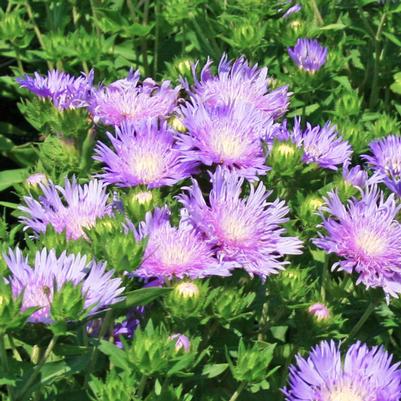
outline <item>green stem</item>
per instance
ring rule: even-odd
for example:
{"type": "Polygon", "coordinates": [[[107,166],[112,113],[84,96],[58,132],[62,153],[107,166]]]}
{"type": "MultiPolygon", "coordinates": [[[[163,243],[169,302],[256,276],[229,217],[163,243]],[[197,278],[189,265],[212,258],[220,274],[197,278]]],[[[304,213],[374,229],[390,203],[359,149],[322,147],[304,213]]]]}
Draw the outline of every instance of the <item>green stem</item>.
{"type": "Polygon", "coordinates": [[[237,389],[235,391],[230,398],[229,401],[233,401],[237,400],[237,399],[241,393],[244,389],[247,383],[245,382],[241,382],[237,389]]]}
{"type": "Polygon", "coordinates": [[[22,388],[18,393],[17,395],[17,399],[22,401],[26,399],[25,394],[29,389],[39,374],[41,369],[46,362],[48,358],[52,352],[56,344],[58,339],[58,335],[54,335],[51,340],[43,356],[39,362],[35,367],[31,375],[25,383],[22,388]]]}
{"type": "Polygon", "coordinates": [[[147,380],[147,376],[145,375],[143,375],[139,384],[138,389],[137,395],[138,399],[141,399],[146,385],[147,380]]]}
{"type": "MultiPolygon", "coordinates": [[[[142,47],[142,51],[143,65],[146,78],[149,74],[149,71],[148,54],[147,55],[148,49],[148,45],[146,37],[142,37],[141,43],[142,47]]],[[[144,4],[143,21],[143,25],[146,26],[148,25],[149,11],[149,0],[145,0],[144,4]]]]}
{"type": "Polygon", "coordinates": [[[317,5],[316,0],[311,0],[312,7],[314,12],[315,18],[318,24],[319,25],[323,25],[324,23],[322,16],[317,5]]]}
{"type": "MultiPolygon", "coordinates": [[[[113,312],[110,308],[106,313],[100,329],[98,338],[101,339],[104,337],[113,321],[113,312]]],[[[85,386],[87,386],[89,379],[90,374],[94,368],[96,364],[97,358],[98,352],[97,354],[98,348],[99,347],[95,346],[92,351],[91,357],[89,362],[88,364],[88,368],[87,372],[85,376],[85,386]]]]}
{"type": "MultiPolygon", "coordinates": [[[[8,359],[4,340],[5,336],[4,335],[0,335],[0,357],[1,363],[4,368],[5,372],[8,373],[9,366],[8,363],[8,359]]],[[[7,389],[8,395],[10,400],[13,400],[13,393],[11,385],[7,385],[7,389]]]]}
{"type": "Polygon", "coordinates": [[[377,31],[374,37],[374,47],[375,55],[373,67],[373,73],[372,84],[369,102],[369,106],[372,110],[377,103],[378,95],[378,81],[379,67],[381,52],[381,35],[387,15],[384,13],[381,18],[377,31]]]}
{"type": "Polygon", "coordinates": [[[352,329],[347,339],[347,341],[351,340],[359,331],[366,322],[374,310],[376,306],[376,304],[372,301],[371,301],[368,306],[367,308],[359,320],[352,329]]]}
{"type": "Polygon", "coordinates": [[[155,29],[154,50],[153,65],[153,74],[156,78],[157,71],[158,69],[158,56],[159,50],[158,52],[159,42],[159,33],[160,29],[159,24],[159,9],[158,2],[159,1],[155,0],[154,5],[154,9],[155,29]]]}
{"type": "Polygon", "coordinates": [[[21,59],[21,57],[19,49],[17,45],[13,44],[13,47],[15,52],[15,56],[18,68],[21,74],[23,74],[25,73],[23,65],[21,59]]]}
{"type": "MultiPolygon", "coordinates": [[[[37,24],[36,24],[32,9],[28,0],[26,0],[24,4],[30,21],[33,27],[35,34],[40,45],[43,50],[46,50],[46,47],[44,43],[42,34],[37,24]]],[[[53,63],[47,60],[47,64],[49,69],[53,69],[54,67],[53,63]]]]}

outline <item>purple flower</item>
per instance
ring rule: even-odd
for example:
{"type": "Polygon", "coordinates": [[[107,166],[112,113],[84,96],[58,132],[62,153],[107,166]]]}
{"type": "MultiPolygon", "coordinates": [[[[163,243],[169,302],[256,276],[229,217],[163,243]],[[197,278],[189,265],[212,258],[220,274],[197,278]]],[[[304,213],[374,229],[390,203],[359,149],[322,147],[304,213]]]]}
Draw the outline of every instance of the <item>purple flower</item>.
{"type": "Polygon", "coordinates": [[[120,296],[124,289],[121,286],[121,279],[112,277],[113,271],[106,271],[106,263],[87,262],[86,256],[76,255],[68,255],[64,251],[58,259],[53,249],[49,251],[45,249],[36,252],[34,267],[29,266],[28,259],[24,257],[20,249],[16,248],[14,252],[11,248],[8,254],[3,255],[5,261],[11,272],[11,276],[7,278],[15,298],[23,293],[22,310],[32,307],[40,307],[40,309],[32,314],[29,319],[30,322],[47,324],[52,322],[50,312],[54,291],[60,290],[66,282],[71,282],[75,285],[82,285],[82,294],[85,300],[85,308],[91,307],[90,312],[91,314],[109,305],[121,300],[120,296]]]}
{"type": "Polygon", "coordinates": [[[292,6],[283,14],[282,18],[285,19],[294,14],[298,12],[302,9],[302,6],[298,4],[296,4],[292,6]]]}
{"type": "Polygon", "coordinates": [[[148,238],[147,246],[144,254],[143,261],[139,268],[135,271],[134,275],[144,278],[149,278],[154,277],[171,279],[176,278],[180,279],[186,277],[193,279],[215,275],[222,276],[230,276],[229,265],[220,263],[215,258],[212,248],[194,228],[182,221],[178,227],[173,227],[169,221],[169,212],[167,208],[160,209],[156,208],[152,213],[148,212],[136,235],[138,239],[148,238]]]}
{"type": "Polygon", "coordinates": [[[399,196],[401,196],[401,137],[393,135],[391,135],[384,138],[372,142],[369,147],[373,156],[367,155],[363,156],[367,162],[371,165],[376,174],[375,175],[378,181],[383,181],[390,190],[394,192],[399,196]]]}
{"type": "Polygon", "coordinates": [[[124,124],[120,127],[116,127],[116,135],[109,133],[107,134],[112,144],[114,149],[107,147],[104,143],[98,142],[94,158],[106,164],[105,172],[99,176],[108,183],[124,187],[134,186],[143,184],[150,188],[155,188],[167,185],[171,186],[177,182],[186,178],[193,172],[196,163],[192,161],[184,161],[182,152],[177,147],[175,143],[175,132],[167,127],[167,123],[162,123],[159,128],[158,122],[149,120],[140,125],[136,125],[136,129],[132,124],[124,124]]]}
{"type": "Polygon", "coordinates": [[[18,208],[26,214],[20,218],[21,222],[37,233],[45,232],[49,223],[54,229],[58,233],[65,231],[68,239],[77,239],[85,236],[83,228],[89,228],[96,224],[96,219],[111,214],[112,205],[108,203],[108,198],[105,185],[97,180],[92,180],[87,184],[80,186],[74,177],[71,182],[66,178],[64,188],[50,182],[47,184],[39,184],[43,194],[37,200],[30,196],[24,197],[25,205],[18,208]]]}
{"type": "Polygon", "coordinates": [[[393,194],[385,200],[383,194],[375,185],[363,191],[361,201],[353,198],[349,201],[347,206],[342,204],[339,197],[336,193],[330,193],[326,200],[327,206],[320,209],[330,213],[329,217],[323,217],[323,224],[326,234],[320,234],[320,238],[314,240],[315,244],[329,253],[334,253],[342,259],[333,265],[333,269],[337,268],[348,273],[354,272],[358,274],[357,284],[362,283],[368,288],[382,287],[387,296],[397,296],[401,291],[401,226],[396,217],[401,208],[396,202],[393,194]]]}
{"type": "Polygon", "coordinates": [[[248,105],[254,107],[264,113],[269,117],[276,118],[281,116],[287,111],[289,102],[289,95],[287,86],[280,87],[272,91],[268,91],[269,80],[267,76],[267,68],[260,68],[256,65],[250,67],[246,59],[242,57],[234,61],[228,61],[225,54],[221,59],[218,68],[218,75],[212,75],[211,68],[212,61],[209,60],[203,68],[200,75],[200,80],[198,80],[195,70],[196,66],[193,66],[194,86],[190,89],[187,83],[185,86],[192,93],[199,103],[203,103],[208,108],[222,106],[227,106],[239,101],[248,105]]]}
{"type": "Polygon", "coordinates": [[[272,123],[272,119],[243,103],[238,103],[228,106],[218,106],[212,109],[207,109],[203,104],[187,105],[182,111],[184,118],[184,124],[188,130],[188,134],[181,134],[179,145],[185,155],[185,159],[189,161],[196,161],[208,166],[215,164],[220,164],[230,169],[237,171],[237,173],[250,179],[255,179],[257,175],[264,174],[268,169],[265,164],[265,157],[261,141],[261,137],[265,136],[272,123]]]}
{"type": "Polygon", "coordinates": [[[308,123],[305,131],[302,131],[300,127],[300,120],[299,118],[295,120],[293,131],[290,134],[292,141],[304,151],[303,160],[306,164],[315,163],[324,168],[335,170],[337,170],[339,165],[349,161],[352,154],[352,149],[348,142],[342,139],[336,130],[336,126],[332,125],[328,121],[323,127],[317,126],[313,127],[308,123]]]}
{"type": "Polygon", "coordinates": [[[175,349],[177,352],[183,349],[185,353],[190,351],[190,345],[191,347],[190,341],[188,337],[182,334],[177,333],[172,335],[169,338],[176,341],[176,345],[175,349]]]}
{"type": "Polygon", "coordinates": [[[401,371],[398,363],[392,363],[393,356],[380,347],[374,347],[370,348],[366,345],[358,342],[350,346],[342,360],[340,350],[340,346],[333,341],[329,342],[323,341],[313,349],[307,359],[299,355],[296,358],[296,364],[290,367],[289,386],[283,391],[287,401],[398,401],[401,396],[401,371]]]}
{"type": "Polygon", "coordinates": [[[325,305],[321,303],[315,303],[308,308],[308,312],[318,321],[322,321],[327,320],[330,316],[330,312],[326,305],[325,305]]]}
{"type": "Polygon", "coordinates": [[[44,184],[48,182],[48,177],[43,173],[35,173],[31,175],[26,179],[26,184],[31,187],[35,187],[39,184],[42,183],[44,184]]]}
{"type": "Polygon", "coordinates": [[[114,327],[113,332],[114,342],[119,348],[123,348],[123,344],[120,337],[127,339],[132,339],[135,331],[140,324],[140,319],[144,313],[144,306],[139,306],[130,311],[127,315],[125,321],[124,319],[121,323],[117,323],[114,327]]]}
{"type": "Polygon", "coordinates": [[[316,40],[309,39],[303,38],[299,38],[294,48],[289,48],[288,53],[291,58],[300,69],[311,73],[315,73],[317,71],[325,64],[327,57],[328,49],[320,45],[320,43],[316,40]]]}
{"type": "Polygon", "coordinates": [[[131,71],[128,77],[117,81],[107,86],[102,87],[94,91],[89,108],[90,112],[94,117],[95,122],[101,121],[103,123],[109,125],[119,125],[125,122],[139,123],[151,118],[165,117],[172,112],[176,104],[179,88],[171,88],[169,81],[163,81],[160,87],[151,79],[145,79],[141,86],[139,83],[139,73],[131,71]]]}
{"type": "Polygon", "coordinates": [[[40,97],[50,99],[58,109],[73,109],[87,106],[92,90],[94,75],[93,70],[88,74],[83,74],[79,77],[75,77],[63,72],[52,70],[47,72],[47,76],[42,76],[35,72],[34,77],[26,75],[24,78],[17,78],[17,82],[23,87],[40,97]]]}
{"type": "Polygon", "coordinates": [[[193,179],[193,186],[187,189],[187,195],[183,195],[179,198],[189,213],[188,219],[192,225],[206,237],[210,245],[216,249],[219,260],[232,262],[236,267],[244,268],[251,275],[255,274],[264,278],[283,269],[286,262],[282,261],[283,256],[289,254],[300,254],[301,242],[295,237],[281,237],[285,230],[281,225],[288,220],[286,216],[289,210],[282,201],[267,202],[267,198],[270,194],[261,182],[257,186],[251,185],[249,195],[245,198],[241,197],[242,187],[245,180],[236,174],[227,172],[218,167],[215,174],[211,176],[213,187],[209,195],[209,204],[206,203],[198,183],[193,179]]]}

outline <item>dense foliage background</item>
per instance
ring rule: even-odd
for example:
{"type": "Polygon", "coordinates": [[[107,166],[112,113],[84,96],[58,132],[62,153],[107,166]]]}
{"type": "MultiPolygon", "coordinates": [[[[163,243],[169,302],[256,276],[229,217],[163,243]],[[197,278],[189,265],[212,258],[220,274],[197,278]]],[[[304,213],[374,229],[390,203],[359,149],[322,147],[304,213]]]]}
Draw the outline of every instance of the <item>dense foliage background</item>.
{"type": "MultiPolygon", "coordinates": [[[[57,114],[17,84],[16,77],[56,68],[77,75],[94,69],[96,83],[109,83],[126,76],[130,68],[139,69],[141,76],[178,83],[181,76],[192,82],[191,64],[199,60],[202,67],[209,57],[217,64],[224,52],[232,59],[244,55],[252,63],[268,67],[272,87],[287,85],[293,94],[286,118],[292,125],[292,118],[298,116],[314,125],[331,120],[354,149],[352,164],[360,164],[371,140],[399,132],[401,108],[401,3],[388,0],[300,1],[301,10],[283,19],[283,15],[292,3],[267,0],[109,0],[42,0],[0,0],[0,149],[2,155],[0,177],[0,204],[4,210],[0,224],[0,237],[3,252],[18,245],[32,255],[40,246],[84,254],[107,262],[125,281],[127,299],[103,317],[106,322],[97,336],[87,336],[88,317],[64,327],[41,327],[19,321],[9,325],[14,311],[1,309],[8,290],[0,285],[0,324],[1,346],[0,383],[4,400],[42,399],[103,400],[230,400],[282,400],[280,389],[286,385],[289,366],[298,352],[306,352],[322,339],[342,339],[347,345],[357,338],[370,344],[382,344],[401,361],[400,301],[393,299],[388,305],[381,291],[357,285],[351,276],[328,271],[335,259],[314,246],[309,239],[317,236],[320,217],[315,214],[317,203],[336,185],[344,199],[359,192],[344,186],[341,172],[312,169],[296,160],[270,159],[272,170],[262,181],[290,206],[291,219],[286,228],[304,241],[304,254],[292,258],[286,270],[264,282],[238,271],[230,278],[212,278],[198,283],[199,293],[193,300],[180,297],[174,289],[155,287],[143,289],[140,280],[127,278],[123,271],[135,269],[140,263],[145,244],[126,237],[120,230],[121,221],[99,224],[88,233],[91,240],[70,240],[50,230],[34,241],[22,229],[17,208],[23,196],[33,190],[24,181],[34,172],[43,172],[56,183],[63,184],[65,177],[74,175],[83,183],[100,169],[93,161],[90,125],[85,111],[57,114]],[[294,64],[286,51],[301,37],[317,39],[330,50],[327,62],[317,74],[307,74],[294,64]],[[130,310],[146,305],[145,312],[133,340],[126,344],[127,353],[107,340],[113,321],[120,323],[130,310]],[[185,333],[193,344],[190,353],[177,352],[164,343],[172,333],[185,333]],[[330,319],[319,321],[308,313],[308,307],[315,302],[324,303],[330,311],[330,319]],[[55,332],[60,340],[47,356],[46,350],[55,332]]],[[[143,218],[145,210],[131,203],[131,191],[122,188],[119,192],[135,223],[143,218]]],[[[173,198],[178,192],[162,189],[155,204],[161,205],[167,200],[172,209],[178,208],[173,198]]],[[[7,276],[5,262],[1,261],[1,272],[7,276]]],[[[99,128],[98,136],[104,139],[104,132],[99,128]]]]}

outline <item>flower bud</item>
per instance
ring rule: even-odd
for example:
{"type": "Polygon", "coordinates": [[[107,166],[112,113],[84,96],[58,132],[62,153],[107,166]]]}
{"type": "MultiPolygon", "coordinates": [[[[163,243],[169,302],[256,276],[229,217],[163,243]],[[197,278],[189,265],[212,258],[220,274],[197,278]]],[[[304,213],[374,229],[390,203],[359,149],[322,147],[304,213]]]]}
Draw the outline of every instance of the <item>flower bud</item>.
{"type": "Polygon", "coordinates": [[[190,341],[188,337],[182,334],[177,333],[172,335],[168,338],[171,340],[176,340],[175,352],[179,352],[182,348],[184,352],[189,352],[190,350],[190,345],[191,345],[190,341]]]}
{"type": "Polygon", "coordinates": [[[323,304],[321,303],[315,303],[308,308],[308,312],[318,321],[322,321],[326,320],[330,318],[330,313],[329,309],[323,304]]]}
{"type": "Polygon", "coordinates": [[[198,298],[199,296],[200,291],[198,286],[193,282],[181,282],[175,287],[174,292],[175,292],[177,296],[181,297],[184,299],[198,298]]]}
{"type": "Polygon", "coordinates": [[[186,128],[182,121],[176,116],[172,116],[168,121],[170,126],[175,130],[179,132],[186,132],[186,128]]]}

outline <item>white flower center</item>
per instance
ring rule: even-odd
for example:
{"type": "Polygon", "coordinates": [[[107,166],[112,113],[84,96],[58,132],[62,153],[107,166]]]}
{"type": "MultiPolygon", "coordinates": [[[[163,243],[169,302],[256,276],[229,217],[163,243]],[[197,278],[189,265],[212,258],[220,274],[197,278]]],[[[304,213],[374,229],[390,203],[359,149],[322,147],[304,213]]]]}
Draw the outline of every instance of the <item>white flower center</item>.
{"type": "Polygon", "coordinates": [[[393,155],[386,158],[384,163],[386,174],[395,178],[399,179],[401,175],[401,160],[397,155],[393,155]]]}
{"type": "Polygon", "coordinates": [[[192,254],[189,249],[180,245],[180,243],[176,244],[170,244],[167,246],[163,246],[160,250],[160,259],[163,264],[168,265],[184,265],[188,263],[192,259],[192,254]]]}
{"type": "Polygon", "coordinates": [[[133,174],[137,177],[141,179],[145,184],[153,181],[160,177],[163,170],[163,161],[160,155],[149,152],[138,155],[134,155],[136,156],[129,161],[129,167],[133,174]]]}
{"type": "Polygon", "coordinates": [[[250,234],[250,228],[242,222],[235,216],[227,215],[222,218],[220,225],[223,232],[226,237],[230,240],[236,241],[240,241],[248,239],[250,234]]]}
{"type": "Polygon", "coordinates": [[[336,389],[330,393],[328,400],[329,401],[364,401],[364,400],[360,394],[354,390],[350,388],[346,387],[342,387],[344,388],[336,389]]]}
{"type": "Polygon", "coordinates": [[[305,153],[306,153],[310,156],[317,158],[321,156],[322,152],[320,147],[319,146],[310,144],[311,145],[304,145],[304,147],[305,153]]]}
{"type": "Polygon", "coordinates": [[[219,132],[211,136],[211,147],[221,160],[223,161],[226,159],[235,159],[240,158],[242,154],[244,149],[244,145],[242,139],[232,134],[228,129],[224,129],[219,132]]]}
{"type": "Polygon", "coordinates": [[[386,244],[382,237],[381,237],[375,233],[370,232],[372,231],[362,229],[358,234],[357,232],[356,241],[356,245],[365,253],[369,256],[376,256],[380,254],[384,251],[386,244]]]}

